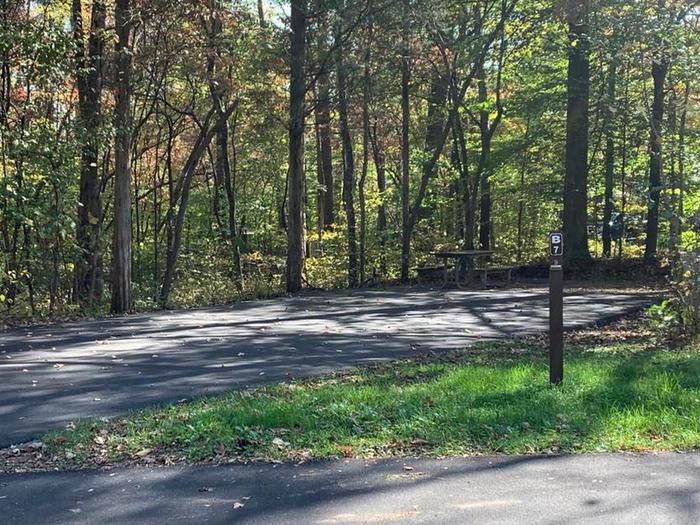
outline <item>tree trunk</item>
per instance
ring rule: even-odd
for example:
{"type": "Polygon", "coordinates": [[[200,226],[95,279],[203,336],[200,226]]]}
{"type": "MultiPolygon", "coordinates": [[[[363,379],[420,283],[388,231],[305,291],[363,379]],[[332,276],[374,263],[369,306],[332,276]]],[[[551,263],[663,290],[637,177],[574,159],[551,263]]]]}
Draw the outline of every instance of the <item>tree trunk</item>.
{"type": "Polygon", "coordinates": [[[373,33],[373,27],[370,23],[369,32],[369,40],[365,44],[363,90],[362,112],[363,126],[363,138],[362,142],[363,148],[362,168],[359,183],[360,227],[360,248],[359,261],[360,283],[363,284],[366,278],[366,244],[367,222],[365,186],[368,172],[370,151],[370,115],[369,111],[370,97],[370,70],[371,48],[373,33]]]}
{"type": "Polygon", "coordinates": [[[116,75],[115,84],[116,88],[115,117],[116,134],[114,192],[114,225],[112,275],[112,289],[111,312],[122,313],[129,311],[132,305],[131,290],[131,270],[132,254],[130,166],[131,136],[130,70],[131,66],[130,36],[132,23],[132,17],[130,0],[116,0],[115,9],[115,21],[118,40],[116,46],[116,75]]]}
{"type": "Polygon", "coordinates": [[[628,130],[630,118],[630,111],[629,88],[630,78],[629,68],[626,66],[624,70],[624,87],[622,95],[624,101],[622,109],[623,113],[620,136],[620,189],[621,193],[620,208],[621,219],[620,224],[621,234],[619,239],[617,249],[617,257],[621,259],[623,252],[623,245],[626,234],[627,222],[626,214],[627,210],[627,175],[628,153],[628,130]]]}
{"type": "Polygon", "coordinates": [[[223,176],[223,180],[228,204],[228,237],[231,244],[234,272],[240,289],[242,276],[240,258],[240,252],[239,237],[237,229],[236,216],[236,202],[229,151],[229,125],[227,119],[220,122],[220,127],[217,131],[217,160],[219,175],[223,176]]]}
{"type": "MultiPolygon", "coordinates": [[[[174,197],[179,199],[179,203],[173,229],[172,239],[166,253],[166,267],[160,294],[160,302],[162,307],[167,305],[175,278],[178,258],[182,243],[182,235],[184,227],[192,179],[200,160],[214,136],[218,134],[222,122],[228,119],[235,108],[235,104],[222,113],[212,110],[207,117],[202,127],[183,169],[175,194],[180,193],[174,197]],[[212,126],[211,121],[216,112],[218,121],[212,126]]],[[[173,215],[175,211],[171,209],[168,214],[173,215]]]]}
{"type": "Polygon", "coordinates": [[[305,95],[305,77],[306,47],[305,42],[307,21],[306,16],[307,0],[291,0],[290,77],[289,136],[288,214],[287,291],[291,294],[302,289],[302,276],[304,264],[304,212],[303,208],[305,175],[304,168],[304,139],[305,117],[304,99],[305,95]]]}
{"type": "Polygon", "coordinates": [[[525,207],[525,179],[528,163],[528,154],[530,146],[530,135],[531,117],[528,113],[526,124],[524,143],[521,160],[520,172],[518,205],[517,222],[517,262],[522,262],[523,252],[523,226],[525,207]]]}
{"type": "MultiPolygon", "coordinates": [[[[318,149],[319,156],[318,163],[320,170],[318,177],[319,183],[319,209],[322,229],[328,231],[332,229],[335,220],[334,213],[334,184],[332,154],[331,125],[330,90],[330,74],[328,61],[319,73],[317,81],[315,115],[315,123],[317,131],[318,149]]],[[[325,51],[324,39],[327,28],[324,15],[320,15],[318,45],[318,52],[321,56],[325,51]]]]}
{"type": "Polygon", "coordinates": [[[568,94],[566,152],[566,169],[564,189],[564,212],[563,229],[567,245],[565,252],[567,261],[589,260],[590,256],[587,235],[587,211],[589,103],[590,77],[588,24],[590,0],[571,0],[569,4],[568,20],[569,32],[568,71],[567,90],[568,94]]]}
{"type": "MultiPolygon", "coordinates": [[[[491,188],[488,163],[490,159],[492,134],[490,129],[489,116],[489,111],[483,107],[479,112],[479,124],[481,139],[481,153],[477,173],[477,177],[480,182],[480,210],[479,233],[479,245],[482,250],[491,250],[491,188]]],[[[480,66],[478,76],[478,99],[481,104],[485,104],[487,100],[486,76],[484,67],[480,66]]]]}
{"type": "Polygon", "coordinates": [[[257,5],[258,21],[259,25],[261,28],[265,28],[266,24],[264,8],[263,0],[257,0],[257,5]]]}
{"type": "Polygon", "coordinates": [[[412,229],[410,225],[410,117],[410,78],[411,74],[410,67],[410,28],[408,8],[408,0],[404,0],[404,4],[401,58],[401,99],[402,121],[401,144],[401,201],[402,235],[401,270],[401,282],[407,283],[409,278],[410,248],[412,229]]]}
{"type": "Polygon", "coordinates": [[[370,136],[373,156],[377,177],[377,186],[380,200],[377,212],[377,235],[380,247],[380,275],[385,276],[387,271],[386,262],[386,239],[387,219],[386,192],[386,173],[385,160],[383,152],[378,141],[377,132],[377,125],[375,121],[373,126],[373,130],[370,136]]]}
{"type": "Polygon", "coordinates": [[[315,85],[314,90],[315,116],[314,123],[314,131],[316,146],[316,169],[317,181],[316,204],[317,232],[318,237],[321,244],[321,251],[323,246],[322,239],[322,234],[324,230],[325,206],[325,196],[326,190],[322,162],[322,151],[321,144],[320,125],[317,114],[319,103],[319,92],[315,85]]]}
{"type": "MultiPolygon", "coordinates": [[[[685,146],[687,127],[687,117],[691,86],[689,79],[686,79],[679,125],[678,148],[678,167],[679,187],[678,214],[681,219],[684,214],[685,185],[685,146]]],[[[679,237],[682,233],[682,226],[679,232],[679,237]]]]}
{"type": "Polygon", "coordinates": [[[652,65],[653,95],[650,136],[649,194],[647,217],[645,250],[644,259],[646,264],[653,265],[657,263],[658,228],[659,222],[659,211],[663,170],[662,141],[662,126],[664,107],[664,87],[669,65],[668,61],[664,56],[654,60],[652,65]]]}
{"type": "Polygon", "coordinates": [[[101,278],[102,259],[100,251],[102,224],[101,182],[98,168],[99,154],[98,150],[99,132],[101,117],[101,99],[103,80],[103,60],[106,11],[104,2],[100,0],[93,1],[87,56],[85,50],[82,11],[82,4],[80,0],[72,0],[72,17],[74,41],[76,45],[76,82],[78,94],[78,118],[81,128],[80,188],[77,220],[76,242],[78,253],[75,269],[75,297],[82,306],[90,308],[99,302],[102,293],[101,278]]]}
{"type": "Polygon", "coordinates": [[[342,38],[342,28],[338,27],[336,33],[336,72],[338,103],[339,126],[341,138],[343,159],[343,199],[346,215],[347,224],[348,258],[348,282],[350,289],[358,286],[358,268],[356,222],[354,202],[355,170],[355,164],[352,138],[350,134],[348,114],[347,87],[347,74],[344,61],[342,38]]]}
{"type": "Polygon", "coordinates": [[[222,82],[217,79],[217,58],[222,52],[219,41],[222,30],[222,24],[219,14],[221,6],[219,1],[210,2],[211,22],[208,27],[209,37],[209,43],[207,67],[210,94],[213,104],[218,116],[218,122],[216,130],[217,148],[215,169],[217,182],[223,182],[226,194],[228,206],[228,233],[227,238],[231,244],[233,266],[238,288],[242,287],[242,275],[240,261],[240,249],[236,223],[236,202],[231,173],[231,163],[229,151],[229,127],[228,118],[224,118],[224,103],[225,91],[222,87],[222,82]]]}
{"type": "Polygon", "coordinates": [[[607,106],[605,128],[606,139],[604,167],[604,177],[605,181],[602,241],[603,241],[603,256],[607,258],[611,257],[612,251],[612,230],[611,226],[613,207],[613,196],[615,153],[614,130],[613,122],[615,113],[612,109],[615,103],[616,79],[616,63],[612,61],[608,75],[607,98],[606,102],[607,106]]]}
{"type": "Polygon", "coordinates": [[[315,115],[318,138],[319,167],[320,171],[318,179],[319,183],[320,216],[322,224],[322,229],[327,231],[331,230],[335,221],[334,212],[334,183],[332,159],[332,153],[330,103],[330,95],[329,74],[324,72],[319,77],[315,115]]]}
{"type": "Polygon", "coordinates": [[[452,147],[451,162],[453,166],[457,171],[459,175],[457,182],[457,190],[456,194],[459,200],[457,207],[460,219],[459,222],[464,249],[474,249],[474,213],[471,208],[472,196],[472,184],[471,184],[467,145],[465,135],[462,128],[461,118],[457,115],[452,117],[451,127],[452,137],[452,147]]]}

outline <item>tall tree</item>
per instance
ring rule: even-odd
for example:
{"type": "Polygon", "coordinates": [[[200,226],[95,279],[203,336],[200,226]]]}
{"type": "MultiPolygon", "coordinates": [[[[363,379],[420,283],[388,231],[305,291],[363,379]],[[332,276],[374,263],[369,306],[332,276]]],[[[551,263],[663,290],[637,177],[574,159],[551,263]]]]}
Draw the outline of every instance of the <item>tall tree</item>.
{"type": "Polygon", "coordinates": [[[104,0],[95,0],[92,5],[88,43],[86,51],[81,0],[72,0],[72,13],[73,35],[76,52],[76,83],[78,94],[78,125],[82,144],[80,163],[80,183],[76,239],[78,253],[75,269],[75,297],[83,306],[92,307],[99,301],[102,292],[101,277],[102,258],[101,253],[102,214],[101,185],[99,166],[99,151],[101,116],[101,101],[103,81],[103,57],[104,51],[106,10],[104,0]]]}
{"type": "Polygon", "coordinates": [[[219,134],[222,127],[222,122],[227,121],[237,106],[236,102],[225,109],[217,108],[211,110],[201,125],[198,136],[183,168],[182,175],[173,196],[175,200],[179,200],[177,212],[172,207],[169,214],[174,216],[174,228],[167,249],[166,266],[160,296],[160,302],[163,307],[167,305],[175,278],[177,263],[182,243],[183,232],[193,176],[202,156],[215,135],[219,134]]]}
{"type": "Polygon", "coordinates": [[[490,250],[492,246],[492,233],[493,227],[491,217],[492,203],[490,173],[490,166],[492,143],[494,135],[502,119],[504,111],[501,95],[504,56],[506,49],[506,40],[504,30],[501,35],[501,41],[496,64],[496,78],[494,90],[496,111],[495,116],[491,117],[492,112],[485,106],[488,94],[486,72],[483,65],[479,68],[478,79],[478,98],[480,105],[478,124],[481,141],[481,150],[478,163],[476,176],[481,185],[479,242],[481,250],[490,250]]]}
{"type": "Polygon", "coordinates": [[[412,231],[410,213],[410,99],[410,81],[411,77],[410,62],[411,57],[410,42],[410,0],[403,0],[401,51],[401,187],[402,248],[401,255],[401,281],[405,283],[409,280],[410,248],[412,231]]]}
{"type": "Polygon", "coordinates": [[[567,18],[569,34],[568,59],[566,138],[563,229],[567,245],[565,253],[568,261],[590,260],[587,233],[589,113],[590,72],[589,55],[589,24],[590,0],[568,0],[567,11],[567,18]]]}
{"type": "Polygon", "coordinates": [[[363,57],[362,107],[362,148],[363,152],[361,173],[358,188],[358,192],[360,211],[359,271],[361,284],[365,282],[366,272],[367,226],[366,185],[369,165],[370,149],[370,114],[369,109],[371,94],[371,73],[370,68],[371,52],[371,48],[373,37],[373,25],[371,20],[368,29],[368,39],[365,43],[365,49],[363,57]]]}
{"type": "Polygon", "coordinates": [[[354,201],[355,187],[355,161],[348,112],[347,73],[345,64],[343,38],[343,19],[345,10],[343,5],[336,29],[335,48],[336,75],[338,103],[339,124],[341,139],[343,159],[343,202],[346,214],[348,250],[348,283],[351,288],[358,286],[358,268],[356,218],[354,201]]]}
{"type": "MultiPolygon", "coordinates": [[[[657,258],[659,215],[663,170],[663,122],[665,98],[665,85],[670,63],[663,38],[659,37],[652,61],[651,75],[653,82],[653,97],[651,109],[649,146],[650,157],[649,161],[648,202],[644,259],[647,264],[656,264],[657,258]]],[[[661,19],[666,6],[665,0],[657,0],[658,15],[661,19]]]]}
{"type": "Polygon", "coordinates": [[[257,7],[258,21],[259,25],[261,28],[265,28],[267,24],[265,18],[265,12],[263,0],[257,0],[257,7]]]}
{"type": "Polygon", "coordinates": [[[223,117],[225,113],[226,78],[219,78],[220,74],[218,62],[223,52],[221,48],[222,18],[222,8],[220,0],[209,0],[210,17],[204,23],[208,38],[207,74],[210,94],[214,107],[219,117],[216,132],[216,161],[214,169],[217,175],[216,180],[223,183],[227,199],[228,209],[227,239],[230,243],[235,276],[238,288],[242,288],[242,276],[240,254],[240,247],[236,215],[237,208],[234,181],[232,175],[229,147],[230,129],[228,119],[223,117]]]}
{"type": "Polygon", "coordinates": [[[131,179],[131,84],[131,57],[130,40],[133,23],[130,0],[115,0],[115,19],[117,39],[116,45],[115,84],[116,91],[115,114],[116,140],[115,155],[113,245],[111,310],[116,314],[130,311],[132,304],[131,290],[132,268],[131,179]]]}
{"type": "Polygon", "coordinates": [[[614,109],[616,89],[616,63],[614,57],[608,70],[606,105],[605,132],[606,138],[604,168],[604,202],[603,225],[602,238],[603,236],[603,253],[604,257],[610,257],[612,253],[612,229],[613,193],[615,162],[614,119],[615,113],[614,109]]]}
{"type": "Polygon", "coordinates": [[[377,211],[377,234],[379,242],[380,256],[380,275],[385,276],[387,271],[386,256],[387,205],[386,200],[386,161],[383,149],[379,142],[378,133],[377,129],[378,125],[375,119],[370,132],[370,140],[372,152],[377,178],[376,182],[380,200],[377,211]]]}
{"type": "Polygon", "coordinates": [[[307,0],[292,0],[291,4],[290,64],[290,73],[289,92],[290,96],[288,129],[289,129],[288,196],[287,253],[287,291],[292,294],[302,289],[304,259],[304,197],[305,189],[304,151],[305,109],[304,99],[306,91],[305,78],[306,50],[307,0]]]}
{"type": "MultiPolygon", "coordinates": [[[[317,51],[319,58],[323,61],[318,74],[315,92],[315,124],[317,137],[318,177],[318,212],[321,229],[330,231],[335,220],[334,213],[334,178],[333,174],[331,122],[330,87],[330,67],[331,61],[322,59],[328,52],[326,42],[328,29],[327,18],[327,13],[323,12],[318,14],[317,51]]],[[[321,10],[320,3],[317,9],[321,10]]]]}

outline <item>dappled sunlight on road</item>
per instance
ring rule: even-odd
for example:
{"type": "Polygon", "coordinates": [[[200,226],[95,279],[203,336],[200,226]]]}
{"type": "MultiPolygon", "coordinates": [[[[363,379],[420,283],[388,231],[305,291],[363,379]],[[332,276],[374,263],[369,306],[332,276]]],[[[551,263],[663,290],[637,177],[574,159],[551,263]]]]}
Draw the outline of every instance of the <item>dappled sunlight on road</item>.
{"type": "MultiPolygon", "coordinates": [[[[145,406],[195,397],[266,382],[273,382],[404,357],[421,352],[463,347],[479,340],[508,337],[541,332],[547,327],[547,297],[545,289],[454,291],[397,288],[393,289],[311,294],[290,298],[240,303],[231,306],[149,314],[2,332],[0,342],[0,446],[29,439],[50,428],[59,428],[79,417],[111,416],[145,406]]],[[[580,326],[638,309],[649,301],[647,296],[610,291],[567,297],[565,319],[568,327],[580,326]]]]}

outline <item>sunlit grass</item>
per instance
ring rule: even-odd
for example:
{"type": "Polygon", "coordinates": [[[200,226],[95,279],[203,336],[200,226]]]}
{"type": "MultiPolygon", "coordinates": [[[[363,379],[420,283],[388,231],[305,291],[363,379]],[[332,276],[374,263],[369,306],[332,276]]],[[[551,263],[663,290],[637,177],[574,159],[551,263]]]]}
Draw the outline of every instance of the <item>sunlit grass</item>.
{"type": "Polygon", "coordinates": [[[100,462],[144,456],[170,461],[326,458],[344,456],[366,457],[400,455],[440,456],[473,454],[626,451],[691,449],[700,446],[700,354],[692,349],[677,351],[643,349],[634,345],[568,349],[565,382],[558,389],[549,386],[544,350],[517,343],[491,344],[446,362],[396,364],[287,385],[264,387],[252,392],[240,392],[142,412],[110,422],[82,422],[73,430],[45,437],[50,454],[86,462],[100,462]]]}

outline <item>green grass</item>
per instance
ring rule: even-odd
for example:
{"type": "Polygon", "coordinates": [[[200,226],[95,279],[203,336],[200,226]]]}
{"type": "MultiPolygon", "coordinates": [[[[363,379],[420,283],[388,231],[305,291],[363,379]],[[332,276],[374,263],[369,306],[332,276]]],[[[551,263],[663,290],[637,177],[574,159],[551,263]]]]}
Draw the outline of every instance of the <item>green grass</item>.
{"type": "Polygon", "coordinates": [[[674,450],[700,447],[700,353],[691,348],[676,351],[647,349],[634,344],[567,349],[566,376],[562,387],[550,387],[543,349],[512,342],[486,345],[443,362],[401,363],[287,385],[270,386],[251,392],[235,393],[139,413],[109,422],[94,421],[79,423],[74,430],[51,434],[44,439],[49,455],[83,464],[133,458],[136,453],[163,461],[220,461],[254,459],[287,459],[407,455],[435,456],[476,454],[674,450]]]}

